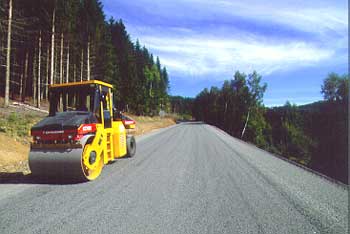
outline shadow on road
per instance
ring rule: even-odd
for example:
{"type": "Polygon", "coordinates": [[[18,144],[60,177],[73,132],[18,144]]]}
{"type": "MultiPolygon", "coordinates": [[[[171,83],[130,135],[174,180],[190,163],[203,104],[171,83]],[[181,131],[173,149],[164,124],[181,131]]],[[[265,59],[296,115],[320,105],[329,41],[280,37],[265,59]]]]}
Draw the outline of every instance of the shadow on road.
{"type": "Polygon", "coordinates": [[[82,181],[74,180],[70,180],[62,178],[56,177],[58,178],[42,178],[36,177],[30,174],[26,175],[20,172],[12,173],[0,172],[0,184],[43,184],[58,185],[62,185],[77,184],[82,183],[82,181]]]}

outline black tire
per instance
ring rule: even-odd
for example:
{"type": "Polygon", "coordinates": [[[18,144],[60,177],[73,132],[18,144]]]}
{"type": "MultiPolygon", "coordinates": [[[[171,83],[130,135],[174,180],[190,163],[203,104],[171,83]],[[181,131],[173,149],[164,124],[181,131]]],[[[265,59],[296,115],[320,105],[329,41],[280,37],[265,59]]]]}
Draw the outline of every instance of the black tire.
{"type": "Polygon", "coordinates": [[[129,157],[133,157],[135,155],[136,151],[136,142],[134,136],[127,136],[126,142],[127,146],[127,155],[125,156],[129,157]]]}

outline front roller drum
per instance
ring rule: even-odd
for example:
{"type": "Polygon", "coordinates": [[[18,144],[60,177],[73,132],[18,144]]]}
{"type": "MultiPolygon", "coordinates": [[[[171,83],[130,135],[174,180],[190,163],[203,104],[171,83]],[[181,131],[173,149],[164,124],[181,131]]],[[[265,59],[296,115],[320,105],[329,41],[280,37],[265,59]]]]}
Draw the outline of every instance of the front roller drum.
{"type": "Polygon", "coordinates": [[[97,154],[90,144],[88,144],[82,149],[31,149],[29,156],[29,166],[31,171],[33,175],[43,178],[65,179],[83,181],[94,180],[101,174],[103,166],[104,166],[101,154],[97,154]]]}

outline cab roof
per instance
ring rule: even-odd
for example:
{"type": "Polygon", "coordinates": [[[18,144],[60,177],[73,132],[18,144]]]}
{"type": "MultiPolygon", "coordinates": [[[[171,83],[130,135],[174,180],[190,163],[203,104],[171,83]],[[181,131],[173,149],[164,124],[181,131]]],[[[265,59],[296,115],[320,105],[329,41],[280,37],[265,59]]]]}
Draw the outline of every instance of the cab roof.
{"type": "Polygon", "coordinates": [[[102,81],[96,80],[89,80],[91,81],[74,82],[59,84],[55,84],[48,86],[51,88],[61,88],[77,86],[83,86],[92,84],[96,84],[111,88],[113,88],[114,87],[110,84],[106,83],[102,81]]]}

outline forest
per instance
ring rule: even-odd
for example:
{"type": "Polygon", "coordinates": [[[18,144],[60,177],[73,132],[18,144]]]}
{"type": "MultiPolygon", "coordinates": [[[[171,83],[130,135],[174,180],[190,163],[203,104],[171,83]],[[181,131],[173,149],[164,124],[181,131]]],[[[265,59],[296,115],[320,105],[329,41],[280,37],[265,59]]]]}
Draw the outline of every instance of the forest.
{"type": "Polygon", "coordinates": [[[185,120],[192,120],[192,111],[193,101],[194,99],[189,97],[175,96],[169,96],[170,99],[171,113],[176,113],[179,117],[180,119],[185,120]]]}
{"type": "Polygon", "coordinates": [[[97,79],[108,82],[114,85],[114,94],[118,109],[144,115],[156,115],[161,110],[170,110],[170,104],[168,95],[169,79],[166,67],[162,66],[158,57],[154,58],[145,46],[141,45],[139,41],[133,42],[130,37],[122,20],[106,19],[100,0],[67,0],[63,1],[55,0],[8,0],[0,2],[0,94],[5,97],[4,105],[9,105],[9,99],[20,100],[39,107],[48,100],[48,85],[53,84],[97,79]]]}
{"type": "Polygon", "coordinates": [[[301,106],[294,105],[287,101],[285,105],[280,107],[268,108],[263,105],[263,96],[267,88],[267,84],[261,84],[261,76],[255,72],[247,75],[236,71],[232,80],[224,82],[221,88],[214,87],[201,91],[193,101],[192,107],[193,117],[198,120],[217,126],[231,135],[253,144],[274,154],[279,155],[306,166],[337,180],[348,184],[348,118],[349,96],[349,79],[348,75],[341,76],[332,72],[325,78],[320,90],[324,97],[323,101],[301,106]]]}

